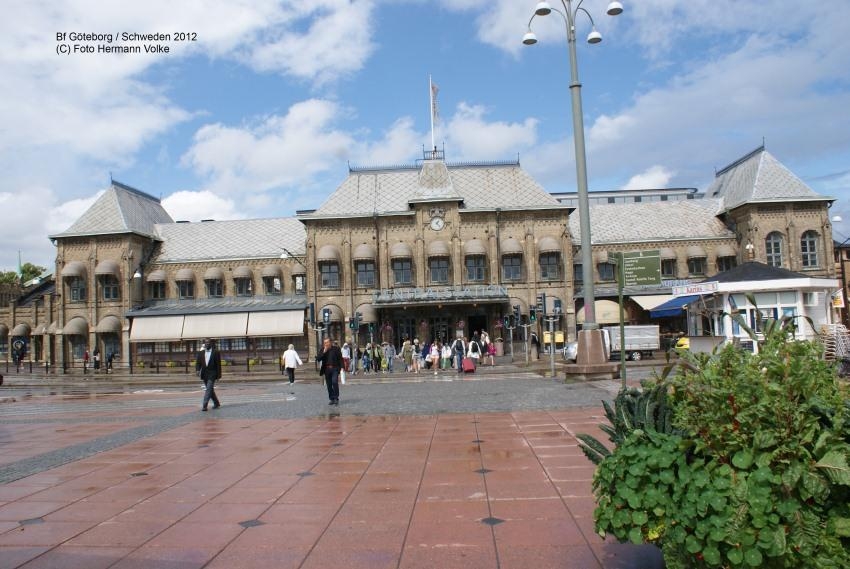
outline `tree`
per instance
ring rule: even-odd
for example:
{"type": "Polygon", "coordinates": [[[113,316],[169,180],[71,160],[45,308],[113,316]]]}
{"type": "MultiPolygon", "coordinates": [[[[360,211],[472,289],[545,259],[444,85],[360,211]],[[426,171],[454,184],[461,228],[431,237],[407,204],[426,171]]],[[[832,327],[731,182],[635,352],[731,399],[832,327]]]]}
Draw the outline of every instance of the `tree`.
{"type": "MultiPolygon", "coordinates": [[[[44,267],[38,266],[28,262],[21,265],[21,271],[22,275],[20,279],[21,283],[26,282],[42,274],[48,270],[44,267]]],[[[0,283],[5,284],[14,284],[19,282],[19,278],[16,271],[7,271],[3,272],[0,272],[0,283]]]]}

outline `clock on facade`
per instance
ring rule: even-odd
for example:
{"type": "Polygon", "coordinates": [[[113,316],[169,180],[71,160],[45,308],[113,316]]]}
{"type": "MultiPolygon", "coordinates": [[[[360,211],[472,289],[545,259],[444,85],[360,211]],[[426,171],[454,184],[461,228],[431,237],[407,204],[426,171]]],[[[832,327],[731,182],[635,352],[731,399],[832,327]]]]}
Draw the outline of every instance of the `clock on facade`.
{"type": "Polygon", "coordinates": [[[433,217],[430,222],[430,226],[432,230],[439,231],[443,229],[445,225],[444,219],[440,217],[433,217]]]}

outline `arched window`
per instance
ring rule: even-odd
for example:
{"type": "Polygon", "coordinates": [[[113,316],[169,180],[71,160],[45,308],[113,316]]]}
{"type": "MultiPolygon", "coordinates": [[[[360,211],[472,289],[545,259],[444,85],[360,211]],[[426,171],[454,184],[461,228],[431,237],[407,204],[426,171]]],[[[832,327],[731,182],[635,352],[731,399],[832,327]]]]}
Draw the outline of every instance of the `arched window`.
{"type": "Polygon", "coordinates": [[[804,232],[801,238],[801,252],[802,266],[805,268],[816,268],[819,266],[818,259],[818,245],[819,235],[814,231],[811,230],[804,232]]]}
{"type": "Polygon", "coordinates": [[[781,233],[777,232],[772,232],[765,238],[766,256],[766,261],[769,266],[778,267],[782,267],[783,263],[783,237],[781,233]]]}

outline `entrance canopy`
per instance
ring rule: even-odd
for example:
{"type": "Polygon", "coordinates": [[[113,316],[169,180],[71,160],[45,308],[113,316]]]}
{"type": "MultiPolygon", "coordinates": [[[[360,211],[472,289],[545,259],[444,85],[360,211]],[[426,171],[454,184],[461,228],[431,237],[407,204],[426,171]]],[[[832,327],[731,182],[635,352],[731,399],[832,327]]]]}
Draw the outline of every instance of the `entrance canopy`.
{"type": "MultiPolygon", "coordinates": [[[[608,300],[596,300],[594,304],[595,309],[596,323],[601,324],[612,324],[619,323],[619,303],[608,300]]],[[[576,322],[582,325],[585,321],[585,312],[583,309],[576,312],[576,322]]],[[[548,305],[548,297],[547,302],[548,305]]]]}
{"type": "Polygon", "coordinates": [[[651,310],[656,308],[660,305],[674,298],[672,295],[666,294],[659,295],[634,295],[630,296],[631,300],[635,302],[645,310],[651,310]]]}
{"type": "Polygon", "coordinates": [[[692,295],[688,296],[676,297],[658,306],[650,311],[651,318],[655,318],[674,317],[682,315],[685,307],[692,302],[699,299],[700,295],[692,295]]]}
{"type": "Polygon", "coordinates": [[[295,336],[304,334],[304,315],[303,311],[275,311],[250,313],[248,317],[247,335],[252,337],[267,336],[295,336]]]}
{"type": "Polygon", "coordinates": [[[133,321],[130,336],[130,342],[149,341],[179,341],[182,337],[182,332],[184,321],[184,316],[167,316],[136,318],[133,321]]]}

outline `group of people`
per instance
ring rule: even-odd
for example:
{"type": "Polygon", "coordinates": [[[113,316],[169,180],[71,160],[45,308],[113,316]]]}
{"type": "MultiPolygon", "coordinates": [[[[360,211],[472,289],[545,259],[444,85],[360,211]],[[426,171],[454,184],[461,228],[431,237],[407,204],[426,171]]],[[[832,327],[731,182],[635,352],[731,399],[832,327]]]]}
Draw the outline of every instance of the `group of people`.
{"type": "MultiPolygon", "coordinates": [[[[90,356],[88,350],[85,350],[83,356],[83,365],[84,373],[87,369],[91,358],[95,373],[99,372],[101,368],[101,357],[99,349],[95,348],[90,356]]],[[[109,373],[112,368],[113,362],[115,357],[114,353],[111,351],[107,353],[106,364],[104,368],[106,373],[109,373]]]]}
{"type": "MultiPolygon", "coordinates": [[[[439,339],[421,344],[417,338],[404,340],[401,350],[397,353],[393,345],[386,342],[380,345],[368,343],[363,350],[346,342],[341,346],[329,338],[325,338],[316,359],[320,366],[319,373],[324,379],[328,391],[329,405],[339,405],[339,387],[341,374],[347,373],[356,374],[360,362],[360,369],[365,373],[393,372],[395,359],[402,360],[406,372],[419,373],[423,370],[432,370],[436,376],[438,371],[456,368],[458,372],[463,372],[463,359],[473,359],[477,365],[495,365],[495,346],[485,331],[474,333],[473,338],[459,337],[450,343],[444,343],[439,339]]],[[[222,406],[214,388],[215,382],[221,378],[221,358],[213,340],[206,338],[196,360],[196,373],[205,385],[202,411],[207,411],[209,402],[213,401],[213,410],[222,406]]],[[[295,383],[295,370],[304,363],[291,343],[281,357],[281,369],[287,376],[290,384],[295,383]]]]}

